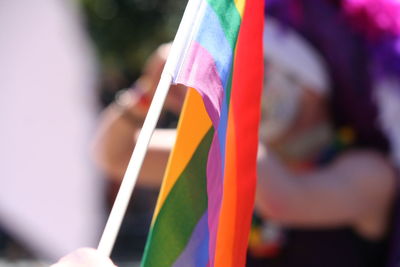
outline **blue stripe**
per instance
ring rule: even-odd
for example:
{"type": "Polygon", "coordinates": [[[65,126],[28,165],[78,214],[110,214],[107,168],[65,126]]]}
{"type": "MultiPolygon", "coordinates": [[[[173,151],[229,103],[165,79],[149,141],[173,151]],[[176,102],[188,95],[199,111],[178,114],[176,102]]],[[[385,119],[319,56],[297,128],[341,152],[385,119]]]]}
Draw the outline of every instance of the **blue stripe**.
{"type": "Polygon", "coordinates": [[[224,175],[225,163],[225,158],[226,136],[226,132],[228,120],[228,106],[226,102],[226,97],[224,94],[224,96],[221,109],[220,119],[218,127],[216,134],[218,134],[218,138],[220,143],[220,147],[222,166],[222,172],[224,175]]]}
{"type": "Polygon", "coordinates": [[[227,83],[228,79],[232,65],[233,56],[233,52],[231,47],[227,40],[221,24],[214,10],[213,10],[208,3],[200,26],[195,38],[194,39],[200,44],[211,54],[214,59],[218,73],[221,79],[222,84],[225,90],[227,83]]]}
{"type": "Polygon", "coordinates": [[[199,221],[193,232],[190,240],[185,249],[178,258],[173,265],[175,267],[203,267],[207,265],[209,256],[209,241],[208,218],[208,212],[206,211],[199,221]]]}

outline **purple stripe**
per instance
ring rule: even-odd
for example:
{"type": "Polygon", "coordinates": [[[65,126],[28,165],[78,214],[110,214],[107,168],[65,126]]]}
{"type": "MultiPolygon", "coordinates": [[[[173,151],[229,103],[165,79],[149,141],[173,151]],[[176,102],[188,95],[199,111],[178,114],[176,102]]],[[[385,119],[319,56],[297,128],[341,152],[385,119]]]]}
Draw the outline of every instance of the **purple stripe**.
{"type": "Polygon", "coordinates": [[[210,148],[207,165],[207,183],[208,205],[209,252],[210,267],[214,265],[214,261],[219,221],[219,217],[221,206],[223,190],[223,172],[221,150],[221,145],[218,136],[218,131],[219,127],[224,90],[214,59],[210,53],[196,41],[193,41],[181,66],[181,71],[176,78],[174,82],[181,83],[194,88],[200,93],[203,99],[205,107],[216,131],[210,148]]]}
{"type": "Polygon", "coordinates": [[[209,240],[208,225],[208,216],[207,212],[202,216],[193,232],[190,240],[187,245],[185,249],[178,258],[173,265],[175,267],[204,267],[208,262],[208,246],[209,240]]]}
{"type": "Polygon", "coordinates": [[[219,216],[221,207],[223,188],[223,182],[220,147],[219,140],[216,132],[213,139],[210,149],[209,154],[207,165],[207,183],[208,205],[208,225],[210,233],[209,252],[210,261],[211,265],[209,266],[214,266],[214,259],[216,246],[217,236],[219,221],[219,216]]]}
{"type": "Polygon", "coordinates": [[[213,123],[215,129],[217,129],[219,122],[223,92],[224,91],[215,62],[211,54],[197,42],[193,41],[188,51],[181,68],[182,72],[179,73],[175,80],[176,83],[181,83],[194,88],[201,94],[207,111],[213,123]]]}

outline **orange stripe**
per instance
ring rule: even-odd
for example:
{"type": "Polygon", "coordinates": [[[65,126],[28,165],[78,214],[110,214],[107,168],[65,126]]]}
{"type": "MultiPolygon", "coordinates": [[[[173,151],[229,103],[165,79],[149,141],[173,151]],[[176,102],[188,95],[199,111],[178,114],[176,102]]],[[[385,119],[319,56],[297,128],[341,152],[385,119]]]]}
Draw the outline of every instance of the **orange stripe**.
{"type": "Polygon", "coordinates": [[[153,218],[153,223],[160,209],[169,193],[176,182],[179,176],[187,165],[199,144],[211,126],[211,121],[205,109],[202,98],[196,90],[190,87],[186,96],[178,126],[178,132],[176,142],[173,150],[169,158],[163,182],[157,203],[153,218]]]}
{"type": "Polygon", "coordinates": [[[257,136],[260,108],[260,95],[262,87],[262,76],[263,72],[262,61],[262,39],[263,13],[263,1],[246,1],[244,14],[235,52],[235,59],[232,84],[231,99],[228,121],[226,152],[224,193],[223,197],[219,223],[215,259],[215,266],[240,267],[245,266],[246,251],[253,207],[256,176],[256,157],[258,140],[257,136]],[[252,68],[248,68],[251,64],[252,68]]]}
{"type": "Polygon", "coordinates": [[[262,87],[263,73],[262,35],[264,22],[263,9],[264,1],[247,1],[236,48],[236,54],[232,85],[231,105],[235,115],[235,132],[237,140],[237,156],[236,160],[237,176],[237,186],[236,194],[239,201],[236,204],[237,214],[235,228],[235,242],[233,254],[233,266],[244,266],[251,222],[256,182],[256,161],[258,141],[258,128],[260,116],[260,103],[262,87]],[[249,66],[253,66],[249,70],[249,66]]]}
{"type": "Polygon", "coordinates": [[[236,191],[236,172],[237,174],[236,165],[236,140],[234,120],[234,115],[232,111],[232,106],[230,106],[227,129],[225,170],[224,177],[224,189],[219,221],[215,259],[215,266],[223,267],[224,266],[230,267],[234,265],[232,252],[234,251],[235,229],[235,224],[237,200],[236,191]]]}

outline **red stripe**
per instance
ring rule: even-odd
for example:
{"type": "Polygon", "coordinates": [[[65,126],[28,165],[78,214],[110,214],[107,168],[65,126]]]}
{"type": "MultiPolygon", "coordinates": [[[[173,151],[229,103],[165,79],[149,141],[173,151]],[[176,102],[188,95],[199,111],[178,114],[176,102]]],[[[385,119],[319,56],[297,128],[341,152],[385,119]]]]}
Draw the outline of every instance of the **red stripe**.
{"type": "Polygon", "coordinates": [[[236,237],[233,254],[233,262],[235,266],[245,266],[245,261],[249,232],[254,204],[254,200],[256,181],[256,161],[258,142],[258,129],[260,118],[261,95],[263,84],[263,48],[262,39],[264,20],[264,0],[248,0],[246,4],[237,44],[232,85],[231,103],[234,113],[237,151],[236,155],[237,183],[237,212],[235,228],[236,237]]]}

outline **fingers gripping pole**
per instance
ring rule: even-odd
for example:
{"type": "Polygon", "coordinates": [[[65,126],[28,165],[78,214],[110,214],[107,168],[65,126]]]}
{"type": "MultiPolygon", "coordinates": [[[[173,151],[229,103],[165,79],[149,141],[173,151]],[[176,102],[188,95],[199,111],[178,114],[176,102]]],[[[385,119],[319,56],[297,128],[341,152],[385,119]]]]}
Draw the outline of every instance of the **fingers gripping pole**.
{"type": "Polygon", "coordinates": [[[110,256],[113,247],[125,213],[140,171],[150,140],[155,128],[172,80],[171,75],[163,73],[155,93],[147,115],[141,130],[126,171],[118,193],[104,230],[98,248],[101,253],[107,256],[110,256]]]}

